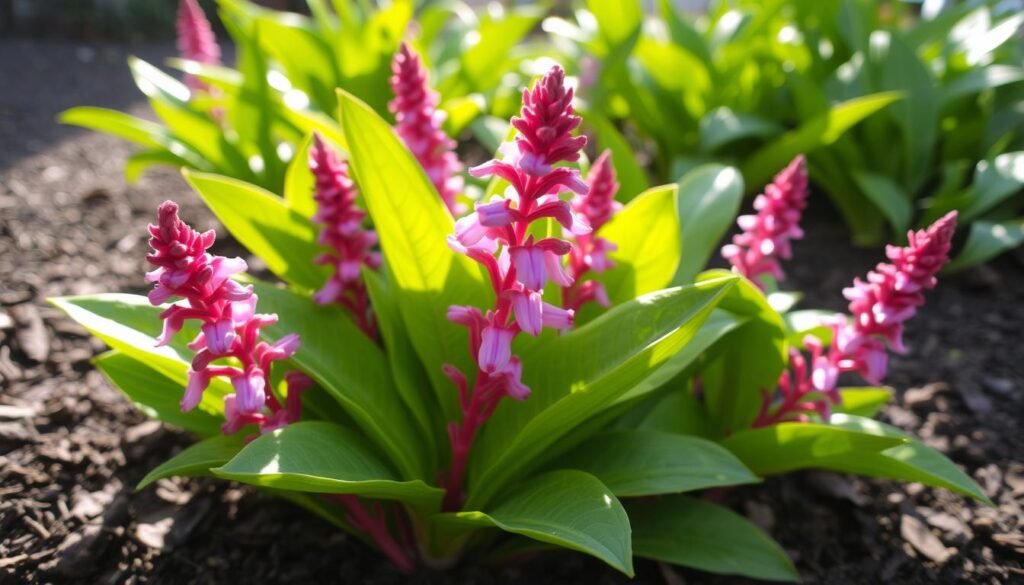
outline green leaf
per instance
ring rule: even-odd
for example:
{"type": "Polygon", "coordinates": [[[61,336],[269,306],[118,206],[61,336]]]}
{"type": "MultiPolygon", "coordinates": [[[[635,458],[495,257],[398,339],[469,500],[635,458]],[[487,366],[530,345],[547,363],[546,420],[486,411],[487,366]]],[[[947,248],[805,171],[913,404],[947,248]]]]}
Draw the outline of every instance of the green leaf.
{"type": "Polygon", "coordinates": [[[309,166],[309,153],[313,143],[313,137],[311,133],[299,146],[287,168],[285,176],[284,199],[288,207],[295,212],[306,218],[312,218],[319,206],[314,199],[315,183],[315,178],[309,166]]]}
{"type": "Polygon", "coordinates": [[[864,458],[905,442],[901,437],[884,436],[817,423],[781,423],[775,425],[739,431],[722,440],[721,444],[732,452],[748,467],[759,475],[768,475],[809,468],[822,468],[826,462],[837,459],[853,461],[864,458]]]}
{"type": "Polygon", "coordinates": [[[587,8],[595,17],[601,34],[607,41],[610,47],[614,47],[627,41],[643,24],[643,13],[640,3],[630,0],[588,0],[586,4],[587,8]]]}
{"type": "Polygon", "coordinates": [[[188,161],[168,151],[158,149],[145,151],[137,152],[126,159],[125,164],[125,176],[128,183],[133,183],[137,182],[144,172],[154,165],[165,165],[175,167],[191,166],[188,161]]]}
{"type": "Polygon", "coordinates": [[[609,432],[591,438],[562,458],[556,467],[578,469],[595,476],[618,497],[645,496],[684,492],[715,487],[760,482],[758,478],[727,450],[715,443],[704,439],[672,433],[639,430],[609,432]]]}
{"type": "MultiPolygon", "coordinates": [[[[747,279],[740,279],[721,302],[719,307],[738,316],[748,318],[747,322],[733,331],[716,346],[717,356],[700,374],[703,381],[705,399],[712,427],[720,437],[734,430],[748,428],[755,418],[761,403],[762,389],[774,388],[788,361],[787,337],[785,324],[780,315],[772,309],[761,291],[747,279]]],[[[698,275],[698,282],[708,279],[717,279],[732,273],[724,270],[711,270],[698,275]]]]}
{"type": "Polygon", "coordinates": [[[180,401],[184,391],[182,384],[142,361],[117,350],[104,353],[94,360],[94,365],[141,410],[149,416],[205,437],[219,434],[223,418],[197,408],[187,412],[181,412],[180,401]]]}
{"type": "Polygon", "coordinates": [[[521,402],[503,401],[485,427],[475,446],[470,466],[470,495],[467,508],[480,508],[513,478],[529,469],[561,437],[605,408],[646,378],[693,339],[712,310],[737,280],[733,275],[691,286],[676,288],[649,294],[614,308],[579,329],[533,345],[528,353],[522,354],[524,382],[534,391],[529,399],[521,402]]]}
{"type": "Polygon", "coordinates": [[[854,171],[854,177],[863,194],[879,209],[889,222],[896,234],[902,234],[909,228],[913,212],[911,198],[900,185],[888,177],[864,171],[854,171]]]}
{"type": "Polygon", "coordinates": [[[736,217],[744,193],[743,178],[734,168],[709,164],[696,168],[679,179],[678,215],[681,226],[681,258],[678,269],[672,281],[673,285],[689,284],[703,268],[736,217]]]}
{"type": "Polygon", "coordinates": [[[960,254],[947,266],[947,270],[952,271],[960,270],[983,262],[1007,250],[1016,248],[1024,243],[1024,217],[1006,222],[1000,222],[976,221],[972,223],[967,242],[960,254]]]}
{"type": "Polygon", "coordinates": [[[1011,196],[1021,192],[1024,188],[1024,151],[1002,153],[990,161],[984,160],[977,163],[972,187],[973,191],[973,196],[966,208],[962,209],[959,221],[965,224],[975,219],[1001,203],[1011,196]]]}
{"type": "Polygon", "coordinates": [[[639,195],[614,216],[612,220],[600,229],[598,235],[615,244],[618,249],[609,255],[616,266],[597,276],[604,284],[612,304],[619,304],[667,286],[675,275],[680,259],[680,224],[677,212],[677,188],[674,184],[653,188],[639,195]]]}
{"type": "Polygon", "coordinates": [[[454,233],[453,221],[439,196],[417,161],[395,135],[390,125],[350,94],[339,92],[342,125],[349,148],[350,164],[374,222],[396,289],[396,299],[411,340],[430,377],[446,420],[455,420],[459,415],[456,393],[441,369],[443,363],[453,364],[464,372],[474,372],[476,368],[467,349],[467,332],[447,321],[446,312],[450,305],[492,306],[493,298],[480,267],[464,256],[455,253],[447,246],[447,237],[454,233]]]}
{"type": "Polygon", "coordinates": [[[942,454],[907,435],[899,429],[871,419],[845,414],[833,414],[830,421],[835,427],[869,435],[899,440],[901,444],[876,453],[866,453],[853,457],[835,457],[823,459],[817,462],[816,467],[836,471],[882,477],[904,481],[916,481],[927,485],[944,488],[976,499],[990,506],[994,505],[975,482],[942,454]]]}
{"type": "Polygon", "coordinates": [[[611,122],[596,114],[587,116],[588,122],[596,128],[597,147],[599,151],[611,150],[611,161],[615,171],[620,188],[616,197],[619,201],[627,202],[648,189],[650,185],[645,172],[636,158],[636,154],[625,138],[611,122]]]}
{"type": "Polygon", "coordinates": [[[725,146],[740,140],[753,137],[764,138],[779,134],[783,128],[771,121],[752,114],[737,113],[728,107],[724,106],[711,111],[700,120],[700,151],[707,153],[712,153],[725,146]]]}
{"type": "MultiPolygon", "coordinates": [[[[509,59],[509,54],[515,47],[535,26],[544,13],[532,6],[508,11],[500,18],[486,13],[481,20],[477,36],[479,40],[463,53],[460,59],[459,78],[466,80],[471,91],[488,92],[498,84],[509,67],[504,66],[509,59]]],[[[455,95],[456,88],[441,84],[442,95],[455,95]]]]}
{"type": "Polygon", "coordinates": [[[285,289],[257,282],[255,286],[261,312],[276,313],[279,318],[279,322],[264,329],[264,335],[273,340],[290,333],[297,333],[301,339],[300,348],[292,359],[323,386],[353,418],[364,432],[386,453],[405,478],[427,477],[423,438],[417,433],[411,416],[405,408],[389,371],[389,364],[381,349],[362,333],[338,305],[321,306],[304,296],[285,289]]]}
{"type": "Polygon", "coordinates": [[[802,153],[807,154],[821,147],[830,145],[840,138],[846,131],[874,113],[903,98],[902,94],[895,92],[883,92],[868,95],[846,101],[832,107],[829,111],[803,123],[800,127],[785,134],[757,151],[747,159],[742,168],[742,172],[749,188],[755,188],[765,183],[797,155],[802,153]]]}
{"type": "MultiPolygon", "coordinates": [[[[186,373],[194,353],[186,345],[199,334],[198,328],[189,322],[168,345],[158,347],[156,339],[161,333],[162,321],[159,316],[163,309],[151,305],[146,297],[116,293],[107,293],[87,296],[53,298],[48,300],[112,348],[148,365],[179,384],[181,390],[174,395],[180,399],[187,381],[186,373]]],[[[216,416],[221,416],[223,412],[222,397],[234,391],[230,384],[219,379],[214,379],[197,408],[201,411],[216,416]]]]}
{"type": "Polygon", "coordinates": [[[540,541],[579,551],[595,557],[631,577],[633,573],[629,518],[622,506],[609,489],[593,476],[574,470],[558,470],[529,480],[487,513],[476,511],[460,512],[439,517],[444,521],[484,527],[493,527],[540,541]]]}
{"type": "Polygon", "coordinates": [[[973,68],[961,76],[943,86],[939,91],[940,108],[946,108],[958,99],[1009,84],[1024,81],[1024,69],[1012,66],[994,64],[983,67],[973,68]]]}
{"type": "Polygon", "coordinates": [[[627,509],[633,527],[633,548],[637,556],[694,568],[708,572],[776,581],[799,581],[799,575],[783,549],[753,523],[730,510],[699,499],[681,495],[675,495],[653,499],[628,502],[627,509]]]}
{"type": "Polygon", "coordinates": [[[841,402],[834,410],[847,414],[872,418],[884,405],[890,401],[893,395],[892,389],[883,387],[851,387],[840,389],[841,402]]]}
{"type": "Polygon", "coordinates": [[[317,227],[307,218],[292,209],[280,198],[260,188],[235,179],[218,175],[182,170],[186,179],[209,206],[216,216],[239,242],[266,262],[268,269],[288,282],[306,289],[318,289],[329,275],[329,267],[316,265],[314,260],[323,250],[316,242],[317,227]]]}
{"type": "Polygon", "coordinates": [[[145,120],[117,111],[103,108],[89,107],[75,107],[61,113],[58,118],[59,123],[76,125],[114,135],[146,147],[165,147],[171,139],[164,127],[151,121],[145,120]]]}
{"type": "Polygon", "coordinates": [[[340,494],[351,494],[372,498],[402,501],[425,513],[439,509],[444,490],[430,486],[419,480],[401,481],[392,469],[369,449],[359,435],[332,423],[312,421],[295,423],[261,436],[244,447],[238,454],[225,464],[212,470],[215,476],[248,484],[304,492],[340,494]]]}
{"type": "Polygon", "coordinates": [[[211,469],[224,464],[233,458],[243,447],[243,440],[241,436],[215,436],[203,440],[187,448],[148,473],[137,485],[136,490],[141,490],[159,479],[175,476],[212,476],[211,469]]]}

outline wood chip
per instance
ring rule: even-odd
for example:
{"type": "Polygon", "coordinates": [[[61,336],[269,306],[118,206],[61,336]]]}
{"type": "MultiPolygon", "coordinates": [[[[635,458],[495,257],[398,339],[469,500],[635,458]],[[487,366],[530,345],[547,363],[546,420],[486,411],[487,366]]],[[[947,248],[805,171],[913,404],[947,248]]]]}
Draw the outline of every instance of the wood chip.
{"type": "Polygon", "coordinates": [[[940,565],[944,564],[956,553],[956,549],[947,548],[938,537],[931,533],[925,524],[915,517],[905,514],[901,516],[900,530],[901,536],[916,550],[929,559],[940,565]]]}

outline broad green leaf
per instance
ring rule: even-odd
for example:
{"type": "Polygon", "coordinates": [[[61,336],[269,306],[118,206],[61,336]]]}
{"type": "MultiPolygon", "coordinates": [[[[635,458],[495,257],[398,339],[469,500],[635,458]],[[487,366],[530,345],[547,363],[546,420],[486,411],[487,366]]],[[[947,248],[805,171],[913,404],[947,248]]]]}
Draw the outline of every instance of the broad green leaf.
{"type": "Polygon", "coordinates": [[[447,237],[454,233],[453,221],[444,204],[417,161],[395,135],[390,125],[359,100],[344,92],[339,92],[339,100],[343,131],[349,148],[350,164],[370,212],[396,287],[396,299],[411,340],[430,377],[446,420],[456,420],[459,414],[456,392],[441,370],[441,365],[449,362],[468,374],[476,369],[467,349],[467,332],[447,321],[446,312],[450,305],[492,306],[492,297],[480,267],[464,256],[455,253],[447,246],[447,237]]]}
{"type": "Polygon", "coordinates": [[[892,436],[884,436],[824,424],[810,423],[781,423],[775,425],[739,431],[722,440],[721,444],[732,452],[751,470],[762,476],[809,468],[823,468],[824,463],[840,458],[853,461],[875,454],[905,442],[903,438],[892,436]]]}
{"type": "Polygon", "coordinates": [[[141,59],[134,57],[129,57],[128,62],[129,68],[136,84],[142,93],[152,100],[159,102],[163,102],[181,107],[186,105],[191,96],[189,89],[181,82],[162,71],[158,68],[141,59]]]}
{"type": "Polygon", "coordinates": [[[911,198],[900,185],[888,177],[865,171],[854,171],[854,177],[863,194],[879,209],[889,222],[896,234],[902,234],[909,228],[913,212],[911,198]]]}
{"type": "Polygon", "coordinates": [[[91,107],[75,107],[61,113],[58,118],[59,123],[75,125],[114,135],[146,147],[165,147],[171,139],[165,127],[150,121],[145,120],[117,111],[103,108],[91,107]]]}
{"type": "Polygon", "coordinates": [[[159,479],[175,476],[185,476],[192,477],[213,475],[210,470],[226,463],[242,449],[244,443],[242,436],[213,436],[188,447],[170,459],[149,472],[139,483],[135,489],[141,490],[159,479]]]}
{"type": "MultiPolygon", "coordinates": [[[[162,330],[162,321],[159,316],[163,309],[151,305],[146,297],[119,293],[107,293],[87,296],[52,298],[50,302],[111,347],[157,370],[180,385],[181,391],[175,395],[179,400],[187,381],[186,373],[194,353],[185,346],[198,335],[198,328],[188,322],[168,345],[158,347],[156,340],[162,330]]],[[[219,379],[214,379],[197,408],[210,415],[221,416],[223,412],[223,396],[233,392],[231,385],[219,379]]]]}
{"type": "Polygon", "coordinates": [[[329,275],[330,268],[313,263],[323,250],[316,242],[317,228],[310,220],[292,209],[280,198],[260,188],[235,179],[218,175],[182,170],[186,179],[209,206],[216,216],[239,242],[266,262],[268,269],[288,282],[306,289],[318,289],[329,275]]]}
{"type": "Polygon", "coordinates": [[[618,497],[646,496],[685,492],[714,487],[760,482],[758,478],[727,450],[715,443],[704,439],[671,433],[639,430],[609,432],[591,438],[562,458],[556,467],[578,469],[596,477],[618,497]]]}
{"type": "MultiPolygon", "coordinates": [[[[788,361],[786,326],[781,316],[771,308],[762,292],[748,280],[741,278],[720,303],[719,308],[750,320],[733,331],[717,345],[717,356],[701,373],[705,398],[713,429],[721,436],[750,426],[760,407],[763,388],[774,388],[788,361]]],[[[711,270],[698,275],[698,281],[721,278],[732,273],[722,270],[711,270]]]]}
{"type": "Polygon", "coordinates": [[[679,191],[678,195],[679,209],[678,215],[681,226],[681,258],[672,285],[689,284],[703,268],[736,217],[744,193],[743,178],[734,168],[710,164],[696,168],[679,179],[679,191]]]}
{"type": "MultiPolygon", "coordinates": [[[[484,92],[491,91],[498,84],[508,68],[503,66],[509,59],[509,54],[515,47],[535,26],[542,16],[542,12],[531,6],[507,11],[501,18],[486,13],[481,21],[477,36],[478,41],[467,49],[460,57],[459,78],[468,82],[468,87],[471,91],[484,92]]],[[[456,88],[441,84],[442,95],[455,95],[456,88]]]]}
{"type": "Polygon", "coordinates": [[[988,66],[971,69],[966,73],[943,86],[939,91],[939,101],[942,108],[948,107],[958,99],[1009,84],[1024,80],[1024,69],[1012,66],[994,64],[988,66]]]}
{"type": "Polygon", "coordinates": [[[425,477],[427,473],[423,440],[416,431],[411,416],[405,408],[389,371],[389,365],[383,351],[357,327],[338,305],[321,306],[305,296],[264,283],[255,283],[260,312],[277,313],[279,322],[264,329],[265,336],[274,339],[290,333],[298,333],[301,340],[300,348],[292,359],[314,378],[338,401],[357,423],[389,457],[405,478],[425,477]]]}
{"type": "Polygon", "coordinates": [[[333,51],[324,38],[318,35],[309,19],[290,12],[272,12],[257,18],[260,43],[278,63],[282,65],[289,80],[295,87],[308,95],[321,111],[333,111],[335,103],[335,95],[334,90],[338,83],[338,73],[335,66],[333,51]]]}
{"type": "Polygon", "coordinates": [[[874,416],[882,407],[891,400],[893,393],[892,389],[883,387],[851,387],[840,389],[841,403],[836,406],[835,410],[842,413],[870,418],[874,416]]]}
{"type": "Polygon", "coordinates": [[[444,490],[427,485],[421,480],[401,481],[392,469],[368,448],[365,440],[353,432],[332,423],[314,421],[295,423],[261,436],[247,445],[228,462],[212,470],[215,476],[248,484],[304,492],[359,495],[364,497],[402,501],[425,513],[439,509],[444,490]]]}
{"type": "Polygon", "coordinates": [[[830,421],[835,427],[875,436],[898,440],[902,443],[877,453],[865,453],[853,457],[839,456],[822,459],[814,465],[819,468],[906,481],[914,481],[937,487],[941,487],[976,499],[988,505],[994,505],[975,482],[942,454],[907,435],[899,429],[871,419],[845,414],[833,414],[830,421]]]}
{"type": "Polygon", "coordinates": [[[903,98],[902,94],[895,92],[882,92],[855,98],[833,106],[829,111],[803,123],[800,127],[787,133],[763,147],[750,156],[742,166],[742,170],[748,189],[757,188],[766,182],[796,156],[802,153],[807,154],[821,147],[830,145],[840,138],[846,131],[874,113],[903,98]]]}
{"type": "Polygon", "coordinates": [[[561,437],[605,408],[646,378],[690,342],[715,306],[735,283],[737,277],[728,276],[691,286],[675,288],[650,294],[616,307],[579,329],[534,345],[522,357],[525,383],[534,390],[529,399],[521,402],[503,401],[485,427],[475,446],[470,466],[470,497],[467,506],[471,509],[482,507],[512,479],[529,469],[561,437]]]}
{"type": "Polygon", "coordinates": [[[486,103],[480,94],[472,94],[451,99],[441,104],[440,109],[446,113],[443,129],[448,136],[457,137],[476,119],[486,111],[486,103]]]}
{"type": "Polygon", "coordinates": [[[286,171],[284,190],[284,199],[290,209],[307,218],[312,218],[319,207],[314,198],[315,179],[309,165],[309,154],[313,141],[313,137],[311,133],[302,143],[295,153],[286,171]]]}
{"type": "Polygon", "coordinates": [[[834,316],[836,312],[820,310],[808,309],[806,310],[793,311],[783,315],[786,325],[790,345],[801,347],[804,345],[804,340],[807,335],[812,335],[821,340],[823,344],[828,345],[832,340],[832,332],[830,328],[822,324],[822,319],[834,316]]]}
{"type": "Polygon", "coordinates": [[[198,408],[188,412],[181,412],[180,401],[184,392],[183,385],[143,361],[115,350],[104,353],[94,360],[94,364],[141,410],[149,416],[171,425],[179,427],[205,437],[216,435],[220,432],[220,428],[223,418],[198,408]]]}
{"type": "Polygon", "coordinates": [[[704,437],[712,436],[705,407],[701,400],[697,398],[689,385],[684,385],[678,388],[674,388],[651,408],[650,412],[646,414],[636,427],[641,430],[656,431],[704,437]]]}
{"type": "Polygon", "coordinates": [[[992,161],[984,160],[977,163],[972,187],[973,195],[968,205],[961,212],[959,220],[965,224],[975,219],[1001,203],[1011,196],[1024,191],[1024,151],[999,154],[992,161]]]}
{"type": "Polygon", "coordinates": [[[486,512],[472,511],[450,514],[439,517],[445,521],[499,529],[588,554],[597,558],[629,576],[633,577],[632,554],[630,539],[630,523],[625,511],[612,492],[593,476],[576,470],[558,470],[526,481],[491,510],[486,512]]]}
{"type": "Polygon", "coordinates": [[[771,121],[752,114],[737,113],[727,107],[723,106],[711,111],[700,120],[700,151],[708,153],[713,152],[736,141],[752,137],[763,138],[768,137],[781,133],[782,127],[771,121]]]}
{"type": "Polygon", "coordinates": [[[598,235],[617,245],[617,250],[609,254],[615,266],[597,277],[603,282],[612,304],[619,304],[667,286],[675,275],[680,259],[680,224],[677,212],[677,187],[673,184],[650,189],[634,199],[614,216],[611,221],[600,229],[598,235]]]}
{"type": "Polygon", "coordinates": [[[176,167],[181,167],[190,166],[190,162],[168,151],[157,149],[133,153],[125,162],[125,176],[128,183],[133,183],[137,182],[144,172],[154,165],[166,165],[176,167]]]}
{"type": "Polygon", "coordinates": [[[967,242],[960,254],[947,266],[947,270],[952,271],[960,270],[983,262],[1007,250],[1016,248],[1024,243],[1024,217],[1018,219],[1001,223],[984,221],[976,221],[972,223],[967,242]]]}
{"type": "Polygon", "coordinates": [[[589,11],[593,14],[597,21],[599,31],[606,40],[611,48],[627,41],[633,33],[643,25],[643,13],[640,3],[630,0],[588,0],[586,4],[589,11]]]}
{"type": "Polygon", "coordinates": [[[755,525],[735,512],[700,499],[681,495],[628,502],[627,509],[633,529],[634,554],[640,557],[676,564],[714,573],[777,581],[799,581],[799,575],[783,549],[755,525]]]}
{"type": "Polygon", "coordinates": [[[599,151],[611,150],[611,161],[616,173],[617,179],[620,186],[616,199],[623,202],[627,202],[649,188],[649,182],[645,172],[637,160],[635,152],[625,138],[611,122],[596,114],[587,116],[587,121],[596,128],[597,147],[599,151]]]}

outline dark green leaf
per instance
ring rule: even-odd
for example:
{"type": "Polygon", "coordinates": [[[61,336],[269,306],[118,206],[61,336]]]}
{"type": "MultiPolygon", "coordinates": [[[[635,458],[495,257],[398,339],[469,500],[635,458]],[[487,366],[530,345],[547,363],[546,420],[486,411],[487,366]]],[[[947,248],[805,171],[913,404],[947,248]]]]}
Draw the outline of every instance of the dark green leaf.
{"type": "Polygon", "coordinates": [[[141,490],[159,479],[175,476],[212,476],[211,469],[226,463],[242,449],[243,439],[239,436],[215,436],[203,440],[187,448],[148,473],[139,483],[136,489],[141,490]]]}

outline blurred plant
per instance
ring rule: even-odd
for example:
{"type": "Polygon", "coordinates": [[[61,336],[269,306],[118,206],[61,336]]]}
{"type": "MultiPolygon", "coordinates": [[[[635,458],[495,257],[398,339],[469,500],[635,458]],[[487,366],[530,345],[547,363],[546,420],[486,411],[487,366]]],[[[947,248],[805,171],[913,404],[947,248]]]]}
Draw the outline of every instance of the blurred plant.
{"type": "Polygon", "coordinates": [[[629,148],[624,136],[654,147],[652,166],[656,178],[673,178],[694,165],[711,159],[739,165],[749,185],[761,185],[786,161],[802,151],[807,154],[811,178],[839,207],[859,244],[879,245],[888,228],[900,235],[913,225],[930,223],[950,210],[959,209],[963,223],[975,222],[963,255],[950,265],[956,269],[986,259],[1024,240],[1024,159],[1018,151],[1024,137],[1024,114],[1017,105],[1024,89],[1024,41],[1018,33],[1024,14],[1000,14],[985,1],[962,2],[939,14],[916,18],[901,9],[901,5],[870,0],[816,1],[723,1],[714,3],[705,18],[684,17],[666,0],[659,3],[658,17],[646,17],[635,2],[589,2],[576,10],[574,22],[551,17],[544,22],[556,45],[576,62],[593,64],[579,74],[593,80],[584,95],[602,146],[629,148]]]}

